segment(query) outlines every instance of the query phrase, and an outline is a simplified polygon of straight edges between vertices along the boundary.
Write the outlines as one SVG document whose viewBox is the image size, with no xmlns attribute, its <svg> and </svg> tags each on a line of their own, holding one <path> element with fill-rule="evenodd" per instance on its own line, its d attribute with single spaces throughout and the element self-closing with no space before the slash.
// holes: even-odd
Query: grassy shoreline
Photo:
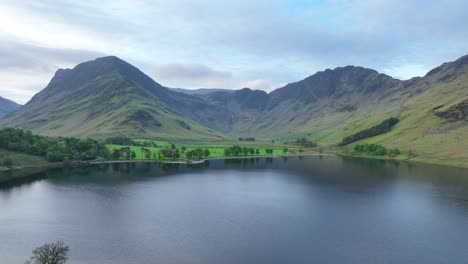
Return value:
<svg viewBox="0 0 468 264">
<path fill-rule="evenodd" d="M 373 159 L 393 161 L 413 163 L 431 165 L 443 166 L 448 167 L 463 168 L 468 169 L 468 160 L 462 159 L 457 159 L 440 157 L 436 157 L 425 155 L 418 154 L 412 157 L 409 157 L 405 155 L 400 155 L 396 157 L 382 156 L 378 156 L 366 154 L 351 152 L 341 150 L 343 151 L 334 151 L 333 153 L 339 156 L 352 157 L 360 158 Z"/>
<path fill-rule="evenodd" d="M 198 160 L 166 160 L 144 159 L 122 160 L 108 160 L 88 161 L 51 163 L 49 162 L 28 164 L 26 163 L 8 168 L 0 166 L 0 185 L 6 184 L 29 177 L 23 173 L 29 170 L 38 170 L 52 168 L 83 167 L 92 165 L 105 164 L 130 163 L 134 163 L 134 162 L 170 164 L 183 164 L 192 165 L 201 164 L 207 161 L 214 160 L 244 159 L 261 158 L 276 158 L 289 157 L 312 156 L 321 156 L 335 155 L 339 156 L 392 161 L 396 161 L 400 162 L 433 165 L 468 169 L 468 162 L 462 159 L 458 160 L 448 159 L 433 157 L 420 156 L 408 157 L 404 155 L 400 155 L 396 157 L 380 156 L 368 155 L 360 153 L 351 152 L 341 149 L 329 149 L 331 150 L 326 150 L 322 153 L 310 150 L 301 154 L 294 153 L 273 155 L 260 155 L 228 157 L 210 157 Z"/>
</svg>

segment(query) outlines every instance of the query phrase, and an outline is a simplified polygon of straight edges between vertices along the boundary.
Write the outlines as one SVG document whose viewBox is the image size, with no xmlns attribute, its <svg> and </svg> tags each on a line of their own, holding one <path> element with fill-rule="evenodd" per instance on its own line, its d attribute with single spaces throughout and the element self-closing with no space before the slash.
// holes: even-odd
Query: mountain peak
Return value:
<svg viewBox="0 0 468 264">
<path fill-rule="evenodd" d="M 137 68 L 121 59 L 115 56 L 106 56 L 78 64 L 73 69 L 58 69 L 53 77 L 47 87 L 33 97 L 27 104 L 44 101 L 53 96 L 60 93 L 76 94 L 79 89 L 83 87 L 88 87 L 92 90 L 91 86 L 99 87 L 116 88 L 111 85 L 100 85 L 98 82 L 115 80 L 119 78 L 134 84 L 138 87 L 149 90 L 153 93 L 158 93 L 163 94 L 167 89 L 163 87 Z M 75 94 L 73 97 L 79 96 Z"/>
<path fill-rule="evenodd" d="M 341 95 L 354 92 L 371 93 L 378 90 L 393 87 L 398 80 L 384 74 L 379 73 L 375 70 L 362 67 L 349 65 L 344 67 L 338 67 L 334 69 L 327 69 L 324 71 L 320 71 L 312 75 L 301 81 L 289 84 L 270 93 L 281 101 L 281 100 L 293 98 L 302 102 L 309 103 L 325 97 L 329 97 L 333 95 Z"/>
<path fill-rule="evenodd" d="M 439 73 L 445 76 L 448 74 L 448 75 L 452 75 L 455 71 L 462 69 L 467 65 L 468 65 L 468 55 L 465 55 L 461 57 L 454 61 L 444 63 L 438 67 L 435 68 L 430 71 L 426 74 L 426 77 L 433 76 Z M 444 78 L 443 76 L 440 78 Z"/>
<path fill-rule="evenodd" d="M 454 62 L 456 66 L 463 66 L 468 64 L 468 55 L 465 55 L 461 57 Z"/>
</svg>

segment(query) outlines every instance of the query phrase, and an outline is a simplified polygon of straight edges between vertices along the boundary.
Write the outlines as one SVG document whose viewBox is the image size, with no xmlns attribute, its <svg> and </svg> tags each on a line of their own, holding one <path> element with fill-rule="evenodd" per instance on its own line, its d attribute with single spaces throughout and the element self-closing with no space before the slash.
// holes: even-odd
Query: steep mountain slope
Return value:
<svg viewBox="0 0 468 264">
<path fill-rule="evenodd" d="M 180 112 L 193 112 L 207 107 L 205 102 L 198 98 L 173 92 L 157 83 L 136 68 L 116 57 L 105 57 L 78 65 L 74 69 L 58 70 L 47 87 L 31 99 L 22 109 L 0 121 L 1 125 L 28 129 L 40 134 L 49 135 L 104 137 L 112 135 L 126 135 L 138 137 L 203 138 L 220 138 L 219 133 L 198 124 L 183 116 Z M 181 109 L 179 112 L 172 109 Z"/>
<path fill-rule="evenodd" d="M 425 77 L 407 81 L 414 82 L 411 88 L 417 92 L 402 104 L 391 109 L 391 115 L 398 115 L 401 120 L 390 133 L 384 134 L 366 141 L 409 150 L 417 154 L 416 160 L 436 162 L 441 161 L 439 163 L 468 166 L 468 124 L 467 120 L 468 84 L 468 55 L 453 62 L 447 63 L 429 72 Z M 356 122 L 355 126 L 359 126 L 362 122 Z"/>
<path fill-rule="evenodd" d="M 293 137 L 314 132 L 318 133 L 329 128 L 335 129 L 343 124 L 343 120 L 347 120 L 354 115 L 361 116 L 360 111 L 368 106 L 378 104 L 382 108 L 388 107 L 387 103 L 391 101 L 401 101 L 408 96 L 403 94 L 410 91 L 402 86 L 402 82 L 372 70 L 360 67 L 348 66 L 317 73 L 301 81 L 289 84 L 270 93 L 266 109 L 255 122 L 256 126 L 251 127 L 252 133 L 281 137 Z M 280 126 L 282 131 L 276 130 Z"/>
<path fill-rule="evenodd" d="M 6 115 L 17 110 L 22 106 L 10 100 L 4 98 L 0 96 L 0 119 L 4 117 Z"/>
<path fill-rule="evenodd" d="M 401 121 L 388 133 L 361 141 L 355 144 L 366 142 L 377 143 L 393 148 L 397 147 L 406 152 L 410 151 L 417 155 L 416 160 L 429 159 L 456 165 L 464 164 L 468 162 L 468 88 L 468 55 L 455 61 L 447 63 L 431 71 L 423 78 L 415 78 L 405 81 L 397 80 L 373 70 L 350 66 L 319 72 L 299 82 L 293 83 L 258 98 L 249 95 L 249 89 L 234 92 L 243 95 L 237 98 L 232 94 L 213 93 L 205 98 L 210 101 L 224 106 L 234 113 L 232 130 L 227 132 L 234 136 L 252 136 L 265 139 L 279 138 L 289 140 L 304 136 L 323 145 L 336 145 L 344 137 L 373 126 L 390 117 L 398 117 Z M 243 105 L 246 100 L 256 108 Z M 353 148 L 354 144 L 347 147 Z"/>
<path fill-rule="evenodd" d="M 325 146 L 335 146 L 344 137 L 373 126 L 390 117 L 396 117 L 401 120 L 390 132 L 358 142 L 374 142 L 418 154 L 418 158 L 449 159 L 453 162 L 466 162 L 468 145 L 467 107 L 468 103 L 468 55 L 455 61 L 443 64 L 424 76 L 402 81 L 366 68 L 349 66 L 319 72 L 301 81 L 289 84 L 270 93 L 246 88 L 234 91 L 216 89 L 193 94 L 182 93 L 161 86 L 136 68 L 115 57 L 106 57 L 83 63 L 70 70 L 59 70 L 46 88 L 31 99 L 24 107 L 0 121 L 0 126 L 11 126 L 31 129 L 35 132 L 47 135 L 106 137 L 112 135 L 125 135 L 133 137 L 203 139 L 216 140 L 225 137 L 236 138 L 240 136 L 267 140 L 271 139 L 292 140 L 304 136 Z"/>
<path fill-rule="evenodd" d="M 348 148 L 365 142 L 382 144 L 393 148 L 397 147 L 406 152 L 410 151 L 417 155 L 416 160 L 436 162 L 457 165 L 468 165 L 468 124 L 467 120 L 468 80 L 468 55 L 453 62 L 446 63 L 430 72 L 422 78 L 415 78 L 405 81 L 399 81 L 372 71 L 354 67 L 338 68 L 326 74 L 327 71 L 314 75 L 301 82 L 289 85 L 271 93 L 273 102 L 270 108 L 270 113 L 262 124 L 259 119 L 255 122 L 260 125 L 251 127 L 258 134 L 293 139 L 303 135 L 324 145 L 335 145 L 344 137 L 373 126 L 390 117 L 398 117 L 401 121 L 388 133 L 351 144 Z M 344 74 L 343 69 L 348 69 L 350 75 Z M 358 77 L 348 78 L 353 75 Z"/>
</svg>

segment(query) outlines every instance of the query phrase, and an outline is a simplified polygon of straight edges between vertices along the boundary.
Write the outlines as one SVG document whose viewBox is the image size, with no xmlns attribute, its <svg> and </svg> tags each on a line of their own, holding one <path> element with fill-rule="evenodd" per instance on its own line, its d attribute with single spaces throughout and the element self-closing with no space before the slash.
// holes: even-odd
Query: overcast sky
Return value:
<svg viewBox="0 0 468 264">
<path fill-rule="evenodd" d="M 357 65 L 372 68 L 397 78 L 403 79 L 423 75 L 429 70 L 446 61 L 450 61 L 468 53 L 468 24 L 467 20 L 468 0 L 427 1 L 395 0 L 390 1 L 368 0 L 359 1 L 349 0 L 310 1 L 304 0 L 255 0 L 215 1 L 211 0 L 91 1 L 44 0 L 38 1 L 0 0 L 0 95 L 24 104 L 37 92 L 44 88 L 58 68 L 70 68 L 81 62 L 108 55 L 115 55 L 135 65 L 163 85 L 171 87 L 192 88 L 205 87 L 238 88 L 247 87 L 269 91 L 287 83 L 300 80 L 320 70 L 348 65 Z"/>
</svg>

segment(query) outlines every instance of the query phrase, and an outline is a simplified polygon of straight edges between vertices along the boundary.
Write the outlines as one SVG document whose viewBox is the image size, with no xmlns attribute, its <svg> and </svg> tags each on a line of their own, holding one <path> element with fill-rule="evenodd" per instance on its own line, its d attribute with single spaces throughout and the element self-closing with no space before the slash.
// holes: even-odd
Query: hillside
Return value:
<svg viewBox="0 0 468 264">
<path fill-rule="evenodd" d="M 80 64 L 73 69 L 59 69 L 46 88 L 37 94 L 15 114 L 7 117 L 0 122 L 4 126 L 16 127 L 33 131 L 40 134 L 54 136 L 98 137 L 106 137 L 112 135 L 125 135 L 137 137 L 202 138 L 212 139 L 221 137 L 219 133 L 202 126 L 185 117 L 173 109 L 177 109 L 181 112 L 197 111 L 193 109 L 208 107 L 205 102 L 200 99 L 179 93 L 173 92 L 157 83 L 133 66 L 115 57 L 105 57 Z"/>
<path fill-rule="evenodd" d="M 190 92 L 165 88 L 131 65 L 115 57 L 107 57 L 80 64 L 73 69 L 59 70 L 46 88 L 36 95 L 21 109 L 0 122 L 0 126 L 10 126 L 28 129 L 41 134 L 100 138 L 116 135 L 122 135 L 139 138 L 194 139 L 213 141 L 241 137 L 254 137 L 264 140 L 279 139 L 288 141 L 301 137 L 306 137 L 324 146 L 335 146 L 345 137 L 376 125 L 391 117 L 397 117 L 400 121 L 390 132 L 360 141 L 380 144 L 416 153 L 420 159 L 449 159 L 455 162 L 466 162 L 468 145 L 467 107 L 468 103 L 468 55 L 455 61 L 446 63 L 432 70 L 425 76 L 402 81 L 366 68 L 353 66 L 340 67 L 319 72 L 301 81 L 289 84 L 270 93 L 246 88 L 237 91 L 219 89 Z"/>
<path fill-rule="evenodd" d="M 181 93 L 192 95 L 205 95 L 210 94 L 216 92 L 225 92 L 229 93 L 234 91 L 229 89 L 215 88 L 204 88 L 192 89 L 174 88 L 169 88 L 172 90 Z"/>
<path fill-rule="evenodd" d="M 4 117 L 6 115 L 17 110 L 22 106 L 10 100 L 4 98 L 0 96 L 0 119 Z"/>
</svg>

